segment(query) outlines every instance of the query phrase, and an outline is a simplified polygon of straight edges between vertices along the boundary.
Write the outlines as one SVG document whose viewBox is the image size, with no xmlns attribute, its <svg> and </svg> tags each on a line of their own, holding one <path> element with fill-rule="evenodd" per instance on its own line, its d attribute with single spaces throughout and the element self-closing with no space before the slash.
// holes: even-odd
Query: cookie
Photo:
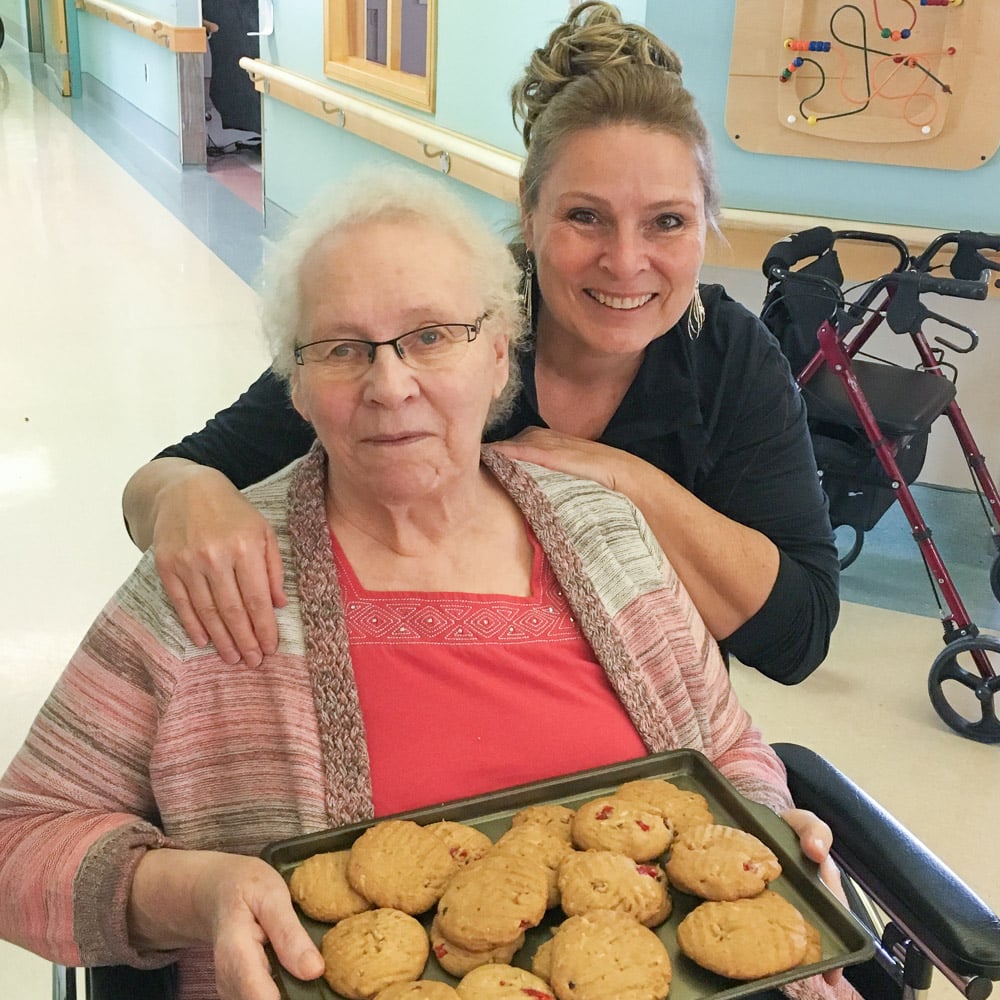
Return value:
<svg viewBox="0 0 1000 1000">
<path fill-rule="evenodd" d="M 807 921 L 805 921 L 805 925 L 807 942 L 805 953 L 801 963 L 803 965 L 816 963 L 822 960 L 822 948 L 820 932 L 816 927 Z"/>
<path fill-rule="evenodd" d="M 480 966 L 464 977 L 457 986 L 457 992 L 461 1000 L 533 1000 L 555 1000 L 548 983 L 526 970 L 508 965 L 492 964 Z"/>
<path fill-rule="evenodd" d="M 701 966 L 727 978 L 747 980 L 774 975 L 801 964 L 806 955 L 808 937 L 805 922 L 797 909 L 775 892 L 769 890 L 754 898 L 701 903 L 678 924 L 677 937 L 681 952 Z"/>
<path fill-rule="evenodd" d="M 415 918 L 399 910 L 379 908 L 345 918 L 328 931 L 322 938 L 321 949 L 325 964 L 324 977 L 332 990 L 351 1000 L 367 1000 L 394 983 L 415 981 L 422 975 L 429 953 L 429 942 L 425 930 Z"/>
<path fill-rule="evenodd" d="M 492 853 L 460 870 L 449 883 L 438 905 L 437 918 L 441 935 L 470 951 L 483 951 L 515 941 L 527 928 L 535 926 L 541 921 L 547 907 L 548 881 L 546 870 L 540 863 L 510 854 Z"/>
<path fill-rule="evenodd" d="M 551 957 L 551 984 L 558 1000 L 663 1000 L 669 991 L 672 974 L 671 962 L 667 950 L 655 933 L 624 913 L 596 910 L 589 913 L 568 918 L 560 927 L 553 938 Z"/>
<path fill-rule="evenodd" d="M 640 801 L 655 809 L 664 817 L 670 821 L 676 836 L 692 827 L 714 823 L 714 818 L 706 798 L 699 793 L 682 789 L 663 779 L 638 779 L 621 784 L 615 795 L 633 801 Z"/>
<path fill-rule="evenodd" d="M 354 890 L 348 881 L 347 870 L 350 854 L 349 850 L 316 854 L 304 860 L 293 871 L 289 881 L 289 889 L 294 901 L 307 916 L 325 923 L 335 923 L 344 918 L 372 908 L 373 904 Z"/>
<path fill-rule="evenodd" d="M 547 827 L 567 841 L 571 843 L 571 825 L 574 814 L 574 810 L 566 806 L 558 804 L 540 804 L 525 807 L 514 814 L 511 821 L 512 828 L 526 824 Z"/>
<path fill-rule="evenodd" d="M 450 940 L 442 934 L 438 917 L 436 915 L 431 926 L 430 935 L 431 949 L 442 969 L 452 975 L 460 978 L 481 965 L 492 963 L 508 964 L 524 942 L 524 935 L 520 934 L 513 942 L 482 951 L 474 951 L 463 947 Z"/>
<path fill-rule="evenodd" d="M 440 981 L 420 980 L 410 983 L 400 983 L 394 984 L 381 991 L 376 995 L 375 1000 L 454 1000 L 459 996 L 453 987 Z"/>
<path fill-rule="evenodd" d="M 552 908 L 559 904 L 560 898 L 558 886 L 557 873 L 561 863 L 569 855 L 574 853 L 572 845 L 551 827 L 527 823 L 513 826 L 498 839 L 494 848 L 497 853 L 512 853 L 540 863 L 546 869 L 548 890 L 547 907 Z"/>
<path fill-rule="evenodd" d="M 550 938 L 544 941 L 536 948 L 531 960 L 531 971 L 536 975 L 547 982 L 551 982 L 551 958 L 554 938 Z"/>
<path fill-rule="evenodd" d="M 397 909 L 409 914 L 420 914 L 434 906 L 458 866 L 443 840 L 414 822 L 407 820 L 388 820 L 373 825 L 358 837 L 351 848 L 348 866 L 348 879 L 355 890 L 377 906 Z"/>
<path fill-rule="evenodd" d="M 580 806 L 573 819 L 571 830 L 574 844 L 582 850 L 608 850 L 626 855 L 636 861 L 647 861 L 658 857 L 665 852 L 672 839 L 673 831 L 660 814 L 641 803 L 613 797 L 600 797 Z"/>
<path fill-rule="evenodd" d="M 671 884 L 681 890 L 708 900 L 734 900 L 759 895 L 781 872 L 781 866 L 773 852 L 754 835 L 732 827 L 709 825 L 690 829 L 679 837 L 672 846 L 666 870 Z"/>
<path fill-rule="evenodd" d="M 659 866 L 648 863 L 638 863 L 623 855 L 605 851 L 572 852 L 560 865 L 558 879 L 562 908 L 568 917 L 596 910 L 615 910 L 629 915 L 648 927 L 656 927 L 668 918 L 671 910 L 671 903 L 663 870 Z"/>
<path fill-rule="evenodd" d="M 446 844 L 454 860 L 460 865 L 466 865 L 482 857 L 492 849 L 493 843 L 485 833 L 469 825 L 452 821 L 440 821 L 426 826 L 425 829 L 437 836 Z"/>
</svg>

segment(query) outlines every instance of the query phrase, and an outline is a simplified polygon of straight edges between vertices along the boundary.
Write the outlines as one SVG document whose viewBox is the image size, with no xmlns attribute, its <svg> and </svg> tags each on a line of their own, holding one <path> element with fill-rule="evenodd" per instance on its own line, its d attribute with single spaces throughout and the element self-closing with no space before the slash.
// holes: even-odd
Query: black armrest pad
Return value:
<svg viewBox="0 0 1000 1000">
<path fill-rule="evenodd" d="M 949 968 L 964 976 L 980 975 L 993 980 L 1000 980 L 1000 918 L 958 877 L 865 792 L 816 753 L 798 745 L 778 743 L 773 746 L 785 764 L 791 793 L 796 804 L 819 815 L 833 830 L 834 852 L 869 888 L 877 902 L 898 919 Z"/>
</svg>

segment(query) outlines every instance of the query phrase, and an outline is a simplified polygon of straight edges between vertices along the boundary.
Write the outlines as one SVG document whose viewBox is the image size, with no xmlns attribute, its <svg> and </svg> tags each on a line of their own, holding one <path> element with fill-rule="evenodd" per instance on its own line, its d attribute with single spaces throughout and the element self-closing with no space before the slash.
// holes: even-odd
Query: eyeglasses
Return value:
<svg viewBox="0 0 1000 1000">
<path fill-rule="evenodd" d="M 432 324 L 418 328 L 391 339 L 379 342 L 357 339 L 333 339 L 317 341 L 293 348 L 295 360 L 298 365 L 311 364 L 322 365 L 325 371 L 338 377 L 347 379 L 359 376 L 367 366 L 374 363 L 378 347 L 391 346 L 402 361 L 413 369 L 426 370 L 444 368 L 454 363 L 467 344 L 475 340 L 488 314 L 480 315 L 473 324 L 457 323 Z"/>
</svg>

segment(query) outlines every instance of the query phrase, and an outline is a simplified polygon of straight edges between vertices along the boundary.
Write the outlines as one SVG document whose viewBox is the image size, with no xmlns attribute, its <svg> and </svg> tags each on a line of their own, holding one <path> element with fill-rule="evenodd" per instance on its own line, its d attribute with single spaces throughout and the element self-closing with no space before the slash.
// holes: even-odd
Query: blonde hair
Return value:
<svg viewBox="0 0 1000 1000">
<path fill-rule="evenodd" d="M 673 135 L 685 142 L 694 156 L 703 190 L 706 216 L 710 225 L 717 227 L 719 200 L 708 131 L 689 91 L 683 86 L 681 61 L 673 50 L 642 25 L 623 22 L 617 7 L 599 0 L 579 4 L 551 34 L 546 44 L 535 50 L 520 80 L 511 88 L 512 115 L 525 143 L 526 155 L 522 171 L 522 208 L 531 212 L 537 205 L 540 186 L 565 140 L 580 130 L 618 124 L 632 124 Z"/>
<path fill-rule="evenodd" d="M 521 385 L 515 353 L 527 334 L 519 290 L 520 273 L 504 241 L 490 229 L 486 222 L 443 181 L 425 171 L 399 166 L 367 166 L 348 180 L 326 190 L 296 219 L 268 257 L 259 280 L 263 331 L 270 349 L 273 372 L 288 381 L 295 369 L 294 348 L 300 341 L 303 320 L 300 279 L 302 267 L 312 249 L 331 235 L 372 222 L 413 222 L 423 224 L 448 236 L 462 247 L 471 278 L 483 298 L 483 310 L 490 314 L 490 327 L 506 333 L 510 346 L 510 377 L 501 395 L 491 407 L 488 428 L 508 415 Z"/>
</svg>

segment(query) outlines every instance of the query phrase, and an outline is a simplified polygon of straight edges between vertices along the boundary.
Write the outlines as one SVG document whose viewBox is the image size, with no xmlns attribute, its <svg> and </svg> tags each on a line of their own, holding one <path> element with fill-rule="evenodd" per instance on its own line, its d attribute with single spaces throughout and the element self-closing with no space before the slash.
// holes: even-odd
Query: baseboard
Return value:
<svg viewBox="0 0 1000 1000">
<path fill-rule="evenodd" d="M 180 141 L 178 135 L 151 117 L 89 73 L 83 73 L 83 97 L 91 101 L 147 148 L 174 166 L 180 166 Z"/>
</svg>

